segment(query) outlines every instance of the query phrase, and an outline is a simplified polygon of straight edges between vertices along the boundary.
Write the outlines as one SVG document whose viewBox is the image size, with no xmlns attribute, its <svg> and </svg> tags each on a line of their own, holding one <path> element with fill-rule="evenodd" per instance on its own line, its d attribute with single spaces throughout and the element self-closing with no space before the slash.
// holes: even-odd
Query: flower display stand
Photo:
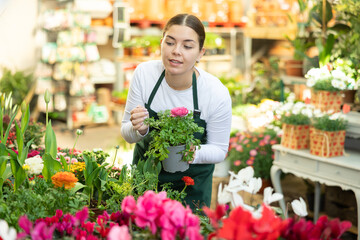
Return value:
<svg viewBox="0 0 360 240">
<path fill-rule="evenodd" d="M 319 109 L 323 112 L 328 112 L 326 111 L 333 110 L 334 112 L 338 112 L 341 110 L 342 100 L 342 96 L 341 92 L 320 91 L 316 91 L 312 90 L 311 93 L 311 103 L 315 108 Z"/>
<path fill-rule="evenodd" d="M 284 123 L 282 127 L 283 133 L 283 135 L 281 139 L 281 145 L 289 148 L 296 149 L 305 149 L 309 148 L 309 125 L 296 125 L 288 124 Z"/>
<path fill-rule="evenodd" d="M 182 172 L 186 171 L 189 167 L 189 163 L 183 161 L 182 159 L 183 157 L 181 151 L 183 151 L 185 149 L 185 145 L 181 145 L 179 146 L 171 146 L 167 149 L 169 150 L 168 158 L 164 159 L 162 162 L 163 169 L 168 172 L 173 173 L 178 172 L 178 171 Z"/>
<path fill-rule="evenodd" d="M 344 153 L 344 147 L 346 131 L 345 130 L 332 132 L 328 131 L 324 131 L 313 128 L 310 128 L 310 154 L 311 154 L 323 157 L 331 157 L 342 156 Z"/>
</svg>

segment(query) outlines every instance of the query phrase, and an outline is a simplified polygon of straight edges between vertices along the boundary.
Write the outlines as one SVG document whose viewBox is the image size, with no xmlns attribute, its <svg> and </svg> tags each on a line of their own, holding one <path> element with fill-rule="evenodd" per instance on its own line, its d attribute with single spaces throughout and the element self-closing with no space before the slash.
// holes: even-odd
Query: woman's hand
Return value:
<svg viewBox="0 0 360 240">
<path fill-rule="evenodd" d="M 141 106 L 137 106 L 137 107 L 130 111 L 131 117 L 130 115 L 130 120 L 133 126 L 133 129 L 138 131 L 141 135 L 145 135 L 146 134 L 148 130 L 148 126 L 144 124 L 144 120 L 149 117 L 149 113 L 148 113 L 147 109 Z"/>
</svg>

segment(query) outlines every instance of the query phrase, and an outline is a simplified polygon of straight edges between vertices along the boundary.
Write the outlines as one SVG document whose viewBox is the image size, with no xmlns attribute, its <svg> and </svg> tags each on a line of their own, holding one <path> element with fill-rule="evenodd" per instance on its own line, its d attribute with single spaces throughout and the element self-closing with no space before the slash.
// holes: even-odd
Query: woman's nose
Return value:
<svg viewBox="0 0 360 240">
<path fill-rule="evenodd" d="M 172 50 L 172 53 L 175 54 L 181 54 L 180 47 L 180 45 L 176 44 L 175 44 Z"/>
</svg>

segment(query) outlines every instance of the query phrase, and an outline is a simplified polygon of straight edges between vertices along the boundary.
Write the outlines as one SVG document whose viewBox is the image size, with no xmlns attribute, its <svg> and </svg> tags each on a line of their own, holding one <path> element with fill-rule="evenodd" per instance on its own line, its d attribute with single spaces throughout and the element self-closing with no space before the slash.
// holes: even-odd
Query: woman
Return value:
<svg viewBox="0 0 360 240">
<path fill-rule="evenodd" d="M 135 71 L 130 87 L 121 128 L 121 134 L 128 143 L 136 143 L 133 162 L 135 164 L 141 159 L 145 159 L 144 154 L 147 150 L 149 141 L 148 126 L 144 124 L 144 119 L 148 117 L 157 117 L 157 112 L 176 107 L 186 107 L 194 112 L 194 119 L 197 124 L 204 128 L 204 132 L 199 138 L 202 143 L 201 148 L 195 150 L 194 158 L 187 171 L 183 172 L 169 173 L 162 170 L 159 176 L 160 185 L 167 182 L 173 183 L 172 188 L 181 191 L 185 183 L 180 179 L 184 176 L 189 176 L 194 179 L 195 185 L 187 188 L 186 202 L 192 209 L 201 208 L 205 205 L 210 207 L 212 184 L 212 176 L 215 164 L 224 161 L 228 148 L 231 125 L 231 99 L 227 88 L 221 83 L 219 79 L 199 68 L 195 67 L 195 63 L 199 62 L 205 51 L 203 47 L 205 36 L 205 28 L 197 17 L 187 14 L 178 14 L 169 20 L 164 28 L 161 43 L 161 52 L 162 60 L 155 60 L 139 64 Z"/>
</svg>

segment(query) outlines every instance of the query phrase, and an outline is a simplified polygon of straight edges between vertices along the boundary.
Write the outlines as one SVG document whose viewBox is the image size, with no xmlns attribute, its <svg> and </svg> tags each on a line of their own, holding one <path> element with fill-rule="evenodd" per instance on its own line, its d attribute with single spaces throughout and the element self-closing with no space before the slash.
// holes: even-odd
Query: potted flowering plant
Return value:
<svg viewBox="0 0 360 240">
<path fill-rule="evenodd" d="M 340 112 L 331 114 L 332 113 L 324 113 L 319 111 L 315 111 L 310 130 L 310 153 L 316 155 L 327 157 L 332 157 L 339 156 L 343 155 L 344 146 L 347 123 L 346 118 L 344 114 Z"/>
<path fill-rule="evenodd" d="M 310 120 L 312 116 L 313 106 L 302 102 L 297 102 L 289 101 L 280 105 L 274 112 L 277 119 L 282 123 L 282 127 L 283 133 L 281 140 L 281 145 L 294 149 L 304 149 L 308 148 L 309 144 L 309 130 Z"/>
<path fill-rule="evenodd" d="M 255 177 L 259 177 L 265 180 L 270 180 L 270 169 L 272 165 L 274 154 L 272 149 L 272 145 L 280 143 L 280 138 L 275 131 L 270 129 L 263 132 L 241 132 L 233 133 L 230 139 L 229 151 L 228 153 L 227 160 L 230 161 L 230 170 L 236 173 L 242 169 L 251 166 L 254 168 L 254 173 Z"/>
<path fill-rule="evenodd" d="M 335 111 L 340 111 L 340 107 L 342 103 L 342 98 L 341 91 L 353 89 L 355 88 L 355 80 L 344 73 L 344 71 L 339 68 L 334 69 L 330 63 L 320 68 L 313 68 L 309 70 L 305 76 L 307 79 L 307 86 L 312 88 L 311 101 L 314 106 L 322 111 L 334 110 Z"/>
<path fill-rule="evenodd" d="M 195 138 L 194 133 L 203 133 L 204 129 L 195 123 L 193 117 L 193 112 L 189 112 L 187 108 L 183 107 L 177 107 L 172 109 L 159 112 L 158 115 L 159 119 L 149 118 L 144 121 L 151 128 L 150 135 L 152 139 L 149 145 L 149 150 L 144 154 L 147 156 L 152 156 L 161 161 L 167 160 L 171 152 L 168 148 L 182 146 L 181 150 L 175 150 L 175 153 L 180 153 L 181 157 L 180 160 L 186 163 L 192 160 L 194 152 L 192 149 L 195 147 L 200 147 L 200 140 Z"/>
</svg>

